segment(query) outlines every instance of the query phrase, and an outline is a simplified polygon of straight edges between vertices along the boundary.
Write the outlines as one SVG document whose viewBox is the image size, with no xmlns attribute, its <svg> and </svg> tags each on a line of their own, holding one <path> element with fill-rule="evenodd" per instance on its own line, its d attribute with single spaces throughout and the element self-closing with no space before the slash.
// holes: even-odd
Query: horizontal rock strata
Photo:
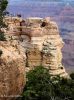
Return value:
<svg viewBox="0 0 74 100">
<path fill-rule="evenodd" d="M 6 21 L 9 26 L 9 30 L 8 30 L 6 35 L 8 40 L 15 41 L 15 40 L 18 41 L 19 45 L 21 45 L 24 49 L 24 55 L 26 55 L 26 65 L 27 69 L 31 69 L 35 67 L 36 66 L 42 65 L 43 66 L 49 69 L 49 73 L 54 76 L 54 75 L 58 75 L 66 77 L 68 77 L 68 75 L 65 70 L 61 62 L 62 62 L 62 55 L 61 50 L 63 46 L 64 43 L 63 43 L 62 39 L 59 34 L 59 30 L 57 24 L 48 17 L 43 19 L 44 18 L 38 18 L 36 17 L 24 19 L 18 18 L 11 17 L 13 18 L 6 18 Z M 11 37 L 8 37 L 9 36 Z"/>
</svg>

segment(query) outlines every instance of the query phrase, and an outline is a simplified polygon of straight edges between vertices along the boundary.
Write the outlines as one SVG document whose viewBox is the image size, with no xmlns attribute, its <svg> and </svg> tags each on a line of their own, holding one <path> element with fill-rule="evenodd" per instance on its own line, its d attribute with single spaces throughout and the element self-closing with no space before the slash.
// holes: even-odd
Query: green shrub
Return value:
<svg viewBox="0 0 74 100">
<path fill-rule="evenodd" d="M 64 100 L 74 100 L 74 80 L 70 79 L 65 79 L 63 78 L 59 81 L 57 81 L 59 82 L 54 85 L 55 86 L 55 90 L 56 96 Z"/>
<path fill-rule="evenodd" d="M 70 76 L 74 81 L 74 73 L 71 73 Z"/>
<path fill-rule="evenodd" d="M 1 32 L 0 35 L 0 41 L 5 41 L 6 39 L 3 32 Z"/>
<path fill-rule="evenodd" d="M 23 96 L 22 100 L 74 100 L 74 80 L 72 79 L 68 79 L 60 78 L 60 76 L 56 76 L 52 78 L 50 74 L 49 75 L 49 70 L 46 70 L 48 69 L 41 67 L 43 66 L 38 66 L 33 70 L 31 70 L 31 71 L 27 73 L 27 80 L 25 88 L 24 88 L 22 96 Z"/>
<path fill-rule="evenodd" d="M 36 67 L 34 70 L 33 70 L 28 73 L 27 74 L 27 78 L 28 80 L 24 89 L 23 96 L 23 100 L 47 100 L 51 99 L 51 98 L 54 94 L 54 89 L 52 83 L 50 79 L 49 71 L 41 66 Z"/>
<path fill-rule="evenodd" d="M 0 0 L 0 41 L 4 41 L 5 39 L 4 33 L 1 31 L 1 27 L 2 28 L 6 26 L 3 20 L 4 18 L 5 13 L 4 15 L 8 2 L 8 0 Z"/>
</svg>

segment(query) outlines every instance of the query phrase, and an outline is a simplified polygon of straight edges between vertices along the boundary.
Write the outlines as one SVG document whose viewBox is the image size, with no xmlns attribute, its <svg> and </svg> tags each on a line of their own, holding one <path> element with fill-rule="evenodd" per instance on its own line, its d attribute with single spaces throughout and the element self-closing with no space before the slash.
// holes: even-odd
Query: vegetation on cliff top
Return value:
<svg viewBox="0 0 74 100">
<path fill-rule="evenodd" d="M 5 27 L 5 23 L 3 21 L 3 17 L 4 19 L 5 12 L 8 2 L 7 0 L 0 0 L 0 41 L 4 41 L 5 39 L 4 34 L 1 29 L 1 28 Z"/>
<path fill-rule="evenodd" d="M 33 70 L 27 73 L 27 82 L 23 92 L 23 100 L 74 100 L 74 93 L 73 95 L 74 91 L 74 79 L 72 78 L 73 79 L 67 79 L 61 78 L 58 76 L 57 76 L 53 78 L 51 78 L 51 75 L 50 75 L 48 70 L 47 69 L 42 67 L 43 66 L 38 66 L 40 67 L 37 67 Z M 73 77 L 73 74 L 71 76 Z"/>
</svg>

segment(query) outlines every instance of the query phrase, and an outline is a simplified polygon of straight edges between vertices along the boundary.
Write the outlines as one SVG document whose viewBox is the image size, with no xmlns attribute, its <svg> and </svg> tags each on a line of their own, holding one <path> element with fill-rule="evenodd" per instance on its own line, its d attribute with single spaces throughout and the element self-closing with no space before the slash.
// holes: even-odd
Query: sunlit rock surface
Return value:
<svg viewBox="0 0 74 100">
<path fill-rule="evenodd" d="M 11 43 L 12 42 L 7 42 L 8 41 L 4 42 L 0 42 L 0 50 L 2 51 L 2 55 L 0 57 L 0 100 L 15 100 L 14 97 L 17 98 L 15 97 L 20 97 L 20 95 L 22 92 L 26 81 L 25 76 L 25 56 L 23 56 L 23 54 L 18 47 L 19 46 Z"/>
<path fill-rule="evenodd" d="M 43 66 L 49 69 L 49 73 L 54 76 L 57 75 L 63 76 L 64 77 L 68 77 L 68 75 L 65 70 L 61 62 L 62 62 L 62 55 L 61 50 L 63 46 L 64 43 L 63 43 L 62 39 L 59 34 L 59 30 L 57 24 L 48 17 L 43 19 L 43 18 L 32 17 L 30 18 L 25 19 L 14 17 L 10 18 L 6 18 L 6 23 L 9 25 L 6 36 L 8 38 L 6 39 L 10 41 L 14 41 L 16 40 L 19 44 L 20 45 L 24 48 L 24 55 L 26 55 L 26 71 L 34 68 L 36 66 L 42 65 Z"/>
</svg>

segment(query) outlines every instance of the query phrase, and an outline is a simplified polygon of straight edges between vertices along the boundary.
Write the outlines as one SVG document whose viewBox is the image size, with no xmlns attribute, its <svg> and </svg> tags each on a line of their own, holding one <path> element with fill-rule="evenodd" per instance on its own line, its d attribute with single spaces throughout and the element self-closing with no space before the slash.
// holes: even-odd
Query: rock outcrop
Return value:
<svg viewBox="0 0 74 100">
<path fill-rule="evenodd" d="M 26 81 L 25 76 L 25 56 L 23 56 L 23 54 L 18 47 L 19 46 L 14 44 L 10 42 L 5 41 L 7 42 L 0 42 L 0 49 L 2 52 L 1 56 L 0 57 L 0 100 L 15 100 L 16 97 L 20 97 L 20 95 L 22 92 Z"/>
<path fill-rule="evenodd" d="M 26 56 L 26 66 L 28 69 L 32 69 L 36 66 L 42 65 L 43 66 L 49 69 L 50 74 L 54 76 L 55 75 L 59 75 L 63 77 L 68 77 L 68 75 L 65 70 L 61 62 L 62 62 L 62 55 L 61 50 L 63 46 L 64 43 L 63 43 L 62 39 L 59 34 L 59 30 L 57 24 L 49 18 L 44 18 L 46 19 L 40 18 L 33 18 L 23 19 L 14 18 L 10 19 L 10 21 L 7 21 L 8 19 L 5 20 L 8 22 L 9 26 L 9 32 L 8 30 L 9 35 L 7 34 L 7 39 L 10 40 L 15 41 L 16 39 L 23 48 L 24 46 L 24 53 Z M 9 36 L 11 37 L 8 38 L 8 36 Z M 17 40 L 16 38 L 17 36 Z M 10 34 L 11 33 L 13 34 Z"/>
</svg>

